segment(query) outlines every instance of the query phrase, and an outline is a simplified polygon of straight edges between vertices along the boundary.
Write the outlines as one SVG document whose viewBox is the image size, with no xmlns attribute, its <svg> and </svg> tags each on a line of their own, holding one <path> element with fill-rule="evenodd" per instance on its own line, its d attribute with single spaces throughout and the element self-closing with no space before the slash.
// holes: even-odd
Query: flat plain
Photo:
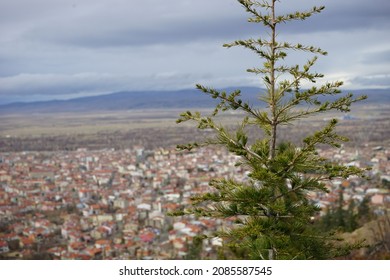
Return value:
<svg viewBox="0 0 390 280">
<path fill-rule="evenodd" d="M 213 135 L 210 131 L 198 131 L 194 123 L 186 123 L 176 124 L 176 120 L 185 109 L 147 109 L 145 110 L 109 111 L 82 113 L 36 113 L 28 115 L 24 114 L 4 114 L 0 116 L 0 151 L 40 150 L 47 149 L 51 150 L 74 149 L 81 146 L 97 149 L 104 148 L 127 148 L 133 145 L 141 145 L 152 148 L 159 146 L 169 146 L 200 139 Z M 291 125 L 280 130 L 280 135 L 285 139 L 296 141 L 325 125 L 328 120 L 332 118 L 341 119 L 338 128 L 341 133 L 349 138 L 353 144 L 372 142 L 379 144 L 388 144 L 390 140 L 390 111 L 387 104 L 382 105 L 360 105 L 354 106 L 349 114 L 340 113 L 326 114 L 321 114 L 309 119 L 303 119 Z M 232 127 L 240 122 L 243 116 L 235 112 L 227 112 L 217 120 Z M 191 109 L 191 111 L 200 111 L 206 115 L 211 113 L 212 109 Z M 259 129 L 252 127 L 249 133 L 260 134 Z"/>
</svg>

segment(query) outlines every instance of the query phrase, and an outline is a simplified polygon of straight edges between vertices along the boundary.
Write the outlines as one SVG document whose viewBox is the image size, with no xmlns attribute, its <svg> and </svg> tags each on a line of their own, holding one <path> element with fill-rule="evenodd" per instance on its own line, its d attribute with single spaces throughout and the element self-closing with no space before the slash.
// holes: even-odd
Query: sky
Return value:
<svg viewBox="0 0 390 280">
<path fill-rule="evenodd" d="M 236 0 L 12 0 L 0 0 L 0 104 L 16 101 L 62 99 L 123 91 L 158 90 L 172 90 L 192 88 L 198 83 L 213 87 L 250 86 L 262 87 L 262 80 L 257 76 L 246 72 L 246 68 L 259 67 L 263 64 L 256 55 L 242 48 L 223 48 L 222 44 L 241 39 L 267 37 L 267 33 L 262 26 L 247 22 L 248 15 Z M 278 32 L 279 40 L 318 46 L 327 51 L 328 55 L 319 59 L 315 71 L 325 74 L 326 80 L 344 80 L 344 89 L 390 88 L 390 0 L 281 0 L 277 9 L 281 13 L 310 9 L 314 5 L 327 7 L 322 13 L 307 20 L 280 25 Z M 307 53 L 292 53 L 285 63 L 299 63 L 310 58 Z"/>
</svg>

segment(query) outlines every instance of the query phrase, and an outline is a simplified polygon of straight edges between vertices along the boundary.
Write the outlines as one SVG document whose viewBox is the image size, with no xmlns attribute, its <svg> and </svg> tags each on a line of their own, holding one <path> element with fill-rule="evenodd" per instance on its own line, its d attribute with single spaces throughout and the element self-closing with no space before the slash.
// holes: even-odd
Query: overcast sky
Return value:
<svg viewBox="0 0 390 280">
<path fill-rule="evenodd" d="M 81 96 L 131 90 L 165 90 L 191 88 L 197 83 L 217 87 L 240 86 L 262 86 L 260 79 L 244 70 L 262 64 L 254 54 L 240 48 L 224 49 L 221 44 L 238 39 L 256 38 L 267 35 L 259 25 L 247 23 L 247 14 L 236 0 L 13 0 L 0 0 L 0 104 L 12 101 L 77 97 Z M 328 80 L 339 79 L 345 80 L 345 89 L 366 88 L 390 88 L 390 0 L 282 0 L 279 6 L 283 12 L 303 8 L 309 9 L 314 5 L 326 5 L 326 11 L 305 21 L 280 26 L 278 39 L 316 45 L 329 52 L 328 56 L 320 58 L 315 70 L 325 74 Z M 307 54 L 295 55 L 288 61 L 294 63 L 307 58 Z"/>
</svg>

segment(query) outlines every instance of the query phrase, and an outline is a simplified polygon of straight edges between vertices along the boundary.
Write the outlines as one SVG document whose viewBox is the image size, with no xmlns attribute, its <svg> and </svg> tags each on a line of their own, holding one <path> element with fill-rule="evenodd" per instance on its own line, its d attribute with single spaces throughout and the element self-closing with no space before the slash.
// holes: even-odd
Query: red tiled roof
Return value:
<svg viewBox="0 0 390 280">
<path fill-rule="evenodd" d="M 155 236 L 155 234 L 151 232 L 148 232 L 144 233 L 139 236 L 142 241 L 145 242 L 152 242 L 154 240 Z"/>
<path fill-rule="evenodd" d="M 98 239 L 95 243 L 95 244 L 102 245 L 109 245 L 110 243 L 110 241 L 109 240 L 101 239 L 99 241 Z"/>
</svg>

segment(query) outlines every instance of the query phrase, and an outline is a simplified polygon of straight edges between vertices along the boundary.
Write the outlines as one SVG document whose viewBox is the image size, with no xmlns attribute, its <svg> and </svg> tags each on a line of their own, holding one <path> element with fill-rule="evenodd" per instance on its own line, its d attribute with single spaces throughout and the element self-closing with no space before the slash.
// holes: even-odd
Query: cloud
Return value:
<svg viewBox="0 0 390 280">
<path fill-rule="evenodd" d="M 206 84 L 213 87 L 226 87 L 227 85 L 242 86 L 258 86 L 258 79 L 250 76 L 239 76 L 235 75 L 229 76 L 220 76 L 216 77 L 210 74 L 198 74 L 167 72 L 160 72 L 149 76 L 132 74 L 122 75 L 106 73 L 80 73 L 71 75 L 57 74 L 21 74 L 14 76 L 0 78 L 0 104 L 18 101 L 33 101 L 46 99 L 45 96 L 50 96 L 54 99 L 65 99 L 116 92 L 129 91 L 166 90 L 177 90 L 182 89 L 195 88 L 195 83 L 199 83 Z"/>
<path fill-rule="evenodd" d="M 24 96 L 29 97 L 46 95 L 57 96 L 68 96 L 84 94 L 113 92 L 145 89 L 149 90 L 166 88 L 172 89 L 192 86 L 190 81 L 194 78 L 189 74 L 163 73 L 154 74 L 149 76 L 123 75 L 104 73 L 80 73 L 72 75 L 56 74 L 21 74 L 14 76 L 0 78 L 0 95 Z M 182 84 L 177 84 L 178 79 Z"/>
<path fill-rule="evenodd" d="M 131 1 L 118 0 L 106 1 L 85 1 L 72 5 L 63 5 L 62 9 L 56 9 L 50 2 L 40 0 L 44 12 L 33 7 L 31 11 L 27 8 L 23 14 L 30 21 L 24 20 L 26 26 L 22 37 L 27 40 L 39 41 L 61 45 L 66 44 L 83 47 L 94 48 L 134 45 L 167 44 L 187 43 L 192 41 L 241 38 L 253 34 L 258 34 L 260 26 L 246 23 L 247 15 L 235 0 L 215 0 L 211 1 L 201 0 L 195 1 L 171 0 L 165 1 L 149 0 L 139 1 L 135 4 Z M 387 17 L 389 4 L 388 0 L 376 0 L 376 5 L 366 1 L 357 3 L 353 0 L 347 0 L 340 3 L 336 3 L 324 1 L 329 7 L 320 15 L 316 15 L 304 22 L 297 21 L 280 27 L 281 32 L 298 34 L 302 33 L 350 30 L 375 28 L 386 29 L 390 27 Z M 282 12 L 291 12 L 301 7 L 307 9 L 314 4 L 310 1 L 301 1 L 291 8 Z M 41 15 L 40 19 L 31 15 Z"/>
<path fill-rule="evenodd" d="M 352 0 L 337 1 L 328 0 L 322 1 L 324 3 L 315 3 L 316 5 L 320 5 L 324 4 L 326 8 L 323 13 L 310 19 L 312 24 L 303 24 L 301 28 L 308 29 L 315 29 L 318 31 L 335 31 L 344 32 L 360 30 L 370 30 L 374 29 L 379 30 L 387 30 L 390 26 L 390 22 L 388 18 L 388 15 L 390 11 L 390 2 L 386 0 L 360 1 Z"/>
<path fill-rule="evenodd" d="M 361 58 L 361 62 L 365 64 L 388 64 L 390 61 L 390 49 L 385 49 L 387 50 L 379 50 L 366 52 L 364 56 Z"/>
<path fill-rule="evenodd" d="M 355 77 L 352 81 L 352 83 L 358 84 L 360 88 L 390 88 L 390 73 L 386 74 L 380 74 L 368 76 L 363 76 Z"/>
<path fill-rule="evenodd" d="M 263 36 L 265 31 L 258 25 L 246 22 L 248 15 L 235 0 L 145 0 L 141 1 L 127 0 L 77 0 L 69 1 L 38 0 L 30 1 L 14 0 L 0 2 L 0 97 L 43 95 L 61 97 L 128 90 L 151 89 L 174 89 L 190 87 L 199 82 L 216 86 L 252 85 L 261 80 L 244 72 L 247 68 L 261 66 L 262 62 L 243 49 L 223 49 L 221 45 L 232 40 Z M 315 1 L 309 0 L 294 1 L 282 0 L 279 4 L 283 13 L 307 9 L 314 5 L 324 4 L 326 8 L 324 12 L 309 19 L 280 26 L 280 39 L 289 41 L 315 45 L 329 51 L 329 56 L 318 61 L 318 71 L 334 77 L 346 77 L 349 85 L 363 85 L 368 83 L 372 86 L 384 87 L 385 81 L 380 78 L 360 80 L 356 77 L 374 77 L 388 74 L 390 62 L 388 29 L 390 31 L 390 0 L 361 1 L 351 0 L 338 1 L 330 0 Z M 291 62 L 301 62 L 307 58 L 300 54 L 292 54 Z"/>
<path fill-rule="evenodd" d="M 238 23 L 234 19 L 238 13 L 235 9 L 225 9 L 232 5 L 225 5 L 224 13 L 216 13 L 222 0 L 208 1 L 187 1 L 167 0 L 161 5 L 161 1 L 153 0 L 140 1 L 135 5 L 129 1 L 113 0 L 115 1 L 101 1 L 99 5 L 93 5 L 92 9 L 88 7 L 76 7 L 80 10 L 77 14 L 70 11 L 61 14 L 55 19 L 50 17 L 37 23 L 23 34 L 24 39 L 61 45 L 66 44 L 88 48 L 117 47 L 132 45 L 145 45 L 186 43 L 197 40 L 217 37 L 222 38 L 240 30 L 240 26 L 234 26 Z M 230 20 L 233 16 L 233 24 L 229 25 Z"/>
<path fill-rule="evenodd" d="M 103 89 L 110 85 L 108 81 L 110 77 L 106 75 L 89 73 L 83 73 L 72 75 L 56 74 L 21 74 L 14 76 L 0 78 L 0 90 L 1 94 L 8 95 L 53 95 L 76 94 L 93 89 Z"/>
</svg>

